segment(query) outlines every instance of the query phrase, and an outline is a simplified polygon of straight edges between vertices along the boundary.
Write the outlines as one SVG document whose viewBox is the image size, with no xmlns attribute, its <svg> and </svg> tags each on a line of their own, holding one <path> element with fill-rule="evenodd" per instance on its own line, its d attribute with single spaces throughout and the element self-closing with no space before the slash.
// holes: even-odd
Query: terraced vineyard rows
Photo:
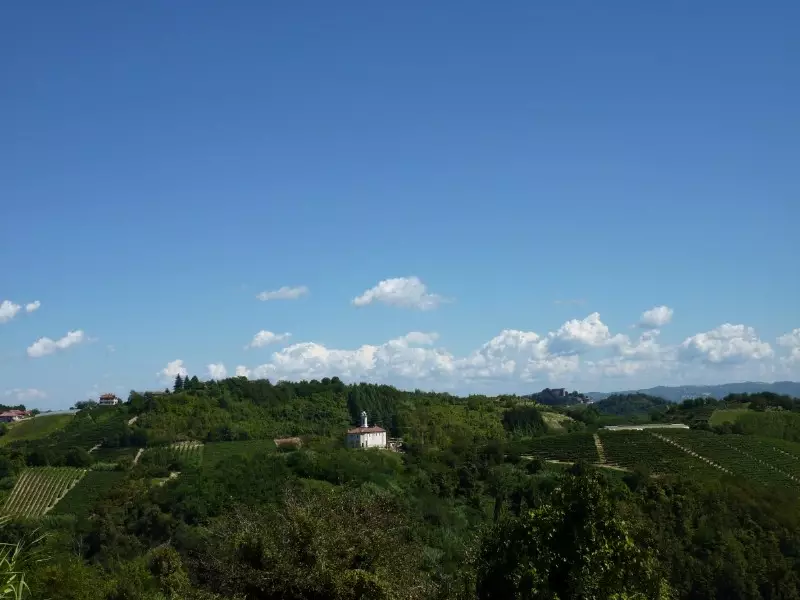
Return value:
<svg viewBox="0 0 800 600">
<path fill-rule="evenodd" d="M 693 431 L 667 431 L 660 433 L 665 437 L 670 438 L 718 464 L 737 476 L 766 485 L 797 485 L 790 474 L 766 461 L 760 461 L 743 447 L 736 449 L 729 443 L 734 436 L 723 436 L 704 431 L 691 430 Z"/>
<path fill-rule="evenodd" d="M 84 476 L 86 470 L 67 467 L 42 467 L 26 469 L 22 472 L 17 481 L 2 510 L 3 514 L 27 517 L 37 517 L 44 514 L 74 485 Z"/>
<path fill-rule="evenodd" d="M 676 447 L 661 440 L 647 431 L 616 431 L 614 432 L 600 432 L 600 436 L 608 463 L 627 468 L 642 466 L 654 473 L 675 473 L 715 475 L 713 467 Z"/>
<path fill-rule="evenodd" d="M 204 445 L 202 442 L 196 441 L 182 441 L 170 445 L 170 449 L 177 454 L 179 458 L 191 464 L 197 464 L 199 465 L 202 460 L 202 456 Z"/>
<path fill-rule="evenodd" d="M 69 514 L 84 515 L 91 509 L 95 502 L 122 481 L 125 476 L 124 472 L 104 471 L 90 471 L 73 487 L 53 509 L 51 514 Z"/>
<path fill-rule="evenodd" d="M 548 436 L 521 441 L 515 444 L 515 449 L 522 454 L 538 456 L 545 459 L 571 461 L 585 460 L 594 463 L 599 461 L 598 453 L 592 433 L 577 432 L 568 434 Z"/>
</svg>

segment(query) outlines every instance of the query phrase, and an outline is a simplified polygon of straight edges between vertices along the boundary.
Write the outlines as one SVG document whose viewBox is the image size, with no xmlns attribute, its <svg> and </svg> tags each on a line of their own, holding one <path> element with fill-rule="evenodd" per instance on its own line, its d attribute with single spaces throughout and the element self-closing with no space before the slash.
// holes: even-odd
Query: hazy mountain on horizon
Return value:
<svg viewBox="0 0 800 600">
<path fill-rule="evenodd" d="M 673 402 L 678 402 L 688 397 L 699 397 L 707 394 L 715 398 L 720 399 L 729 394 L 736 393 L 746 393 L 769 392 L 800 398 L 800 382 L 784 381 L 770 383 L 762 382 L 744 382 L 713 385 L 658 386 L 645 389 L 627 390 L 615 392 L 592 392 L 585 394 L 594 401 L 603 399 L 613 394 L 642 393 L 663 398 Z"/>
</svg>

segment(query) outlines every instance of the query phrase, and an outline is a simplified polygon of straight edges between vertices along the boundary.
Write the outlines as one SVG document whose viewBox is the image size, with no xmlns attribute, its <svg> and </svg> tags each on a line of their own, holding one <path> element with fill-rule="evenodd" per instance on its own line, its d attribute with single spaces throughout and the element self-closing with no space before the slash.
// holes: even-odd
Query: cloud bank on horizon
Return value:
<svg viewBox="0 0 800 600">
<path fill-rule="evenodd" d="M 265 329 L 257 332 L 245 348 L 258 348 L 286 343 L 284 347 L 274 351 L 267 362 L 251 366 L 240 364 L 232 370 L 235 375 L 255 379 L 290 380 L 315 379 L 337 376 L 347 381 L 385 382 L 398 385 L 466 391 L 494 386 L 530 386 L 554 384 L 579 386 L 583 383 L 608 378 L 623 379 L 641 375 L 655 381 L 688 380 L 709 369 L 722 377 L 746 373 L 772 379 L 795 376 L 800 368 L 800 328 L 782 335 L 775 341 L 784 352 L 777 352 L 769 342 L 760 339 L 754 328 L 741 324 L 725 323 L 672 344 L 660 342 L 661 329 L 671 323 L 675 310 L 665 305 L 658 305 L 643 311 L 633 326 L 643 330 L 639 335 L 612 333 L 596 311 L 581 319 L 568 320 L 556 330 L 543 334 L 532 331 L 505 329 L 473 351 L 459 356 L 438 345 L 440 335 L 434 331 L 412 331 L 377 345 L 366 344 L 353 348 L 334 348 L 310 340 L 288 344 L 291 333 L 276 334 Z M 417 276 L 384 279 L 354 298 L 351 303 L 358 308 L 377 303 L 400 309 L 433 310 L 452 300 L 430 291 Z M 205 376 L 214 379 L 225 378 L 230 371 L 222 362 L 207 364 Z M 162 373 L 174 377 L 182 360 L 169 362 Z M 281 297 L 300 297 L 283 291 Z M 308 294 L 308 287 L 278 289 L 301 289 Z"/>
<path fill-rule="evenodd" d="M 719 379 L 742 380 L 744 374 L 770 380 L 796 377 L 800 371 L 800 327 L 778 336 L 774 344 L 760 338 L 755 329 L 743 324 L 723 323 L 674 343 L 662 342 L 662 330 L 671 324 L 676 311 L 663 304 L 644 310 L 630 325 L 637 333 L 613 333 L 598 312 L 565 321 L 560 327 L 545 333 L 506 328 L 478 347 L 461 355 L 448 351 L 438 331 L 412 331 L 379 344 L 365 344 L 349 348 L 337 348 L 313 341 L 290 342 L 293 333 L 259 330 L 242 348 L 256 354 L 269 346 L 277 347 L 265 362 L 250 365 L 238 364 L 230 370 L 222 361 L 206 362 L 202 376 L 218 380 L 233 375 L 255 379 L 304 380 L 336 376 L 348 382 L 363 381 L 461 392 L 535 388 L 553 384 L 586 390 L 590 383 L 613 378 L 621 388 L 634 376 L 662 383 L 678 381 L 689 382 L 713 372 Z M 417 276 L 384 279 L 350 301 L 356 308 L 378 303 L 397 309 L 432 311 L 453 300 L 432 292 Z M 67 351 L 89 340 L 83 330 L 74 328 L 58 339 L 40 337 L 26 349 L 31 359 Z M 158 385 L 169 385 L 178 375 L 185 377 L 203 366 L 188 365 L 183 358 L 173 359 L 155 374 Z M 257 295 L 258 300 L 295 300 L 310 293 L 308 286 L 283 287 Z M 19 401 L 46 398 L 45 392 L 32 388 L 5 390 L 5 396 Z M 22 312 L 23 306 L 7 300 L 0 305 L 6 323 Z M 24 306 L 29 314 L 41 304 L 37 301 Z"/>
</svg>

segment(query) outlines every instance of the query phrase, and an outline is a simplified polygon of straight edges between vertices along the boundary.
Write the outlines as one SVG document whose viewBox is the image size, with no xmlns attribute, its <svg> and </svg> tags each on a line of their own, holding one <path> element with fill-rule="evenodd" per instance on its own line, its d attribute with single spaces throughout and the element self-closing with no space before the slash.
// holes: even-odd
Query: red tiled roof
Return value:
<svg viewBox="0 0 800 600">
<path fill-rule="evenodd" d="M 26 416 L 30 411 L 24 411 L 16 409 L 13 409 L 0 413 L 0 417 Z"/>
<path fill-rule="evenodd" d="M 110 393 L 105 393 L 107 394 L 102 394 L 100 397 L 100 399 L 115 399 L 116 397 L 115 395 Z"/>
<path fill-rule="evenodd" d="M 368 427 L 360 427 L 352 428 L 347 431 L 347 434 L 355 434 L 378 433 L 385 432 L 386 430 L 378 426 L 372 426 Z"/>
</svg>

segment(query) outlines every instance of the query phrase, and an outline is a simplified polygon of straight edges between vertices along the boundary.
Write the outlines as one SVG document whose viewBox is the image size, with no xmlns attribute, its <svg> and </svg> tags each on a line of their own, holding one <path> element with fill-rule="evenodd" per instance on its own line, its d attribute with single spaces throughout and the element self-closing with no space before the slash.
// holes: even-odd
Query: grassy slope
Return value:
<svg viewBox="0 0 800 600">
<path fill-rule="evenodd" d="M 62 429 L 73 419 L 73 415 L 39 415 L 28 420 L 16 423 L 10 425 L 8 433 L 0 438 L 0 446 L 8 444 L 14 441 L 37 439 L 45 437 L 58 430 Z"/>
<path fill-rule="evenodd" d="M 555 433 L 565 431 L 562 423 L 574 420 L 567 415 L 559 413 L 546 411 L 542 411 L 541 414 L 549 431 Z"/>
<path fill-rule="evenodd" d="M 725 423 L 735 423 L 741 415 L 751 412 L 746 408 L 737 408 L 735 409 L 716 409 L 712 414 L 709 420 L 709 424 L 713 426 Z"/>
</svg>

